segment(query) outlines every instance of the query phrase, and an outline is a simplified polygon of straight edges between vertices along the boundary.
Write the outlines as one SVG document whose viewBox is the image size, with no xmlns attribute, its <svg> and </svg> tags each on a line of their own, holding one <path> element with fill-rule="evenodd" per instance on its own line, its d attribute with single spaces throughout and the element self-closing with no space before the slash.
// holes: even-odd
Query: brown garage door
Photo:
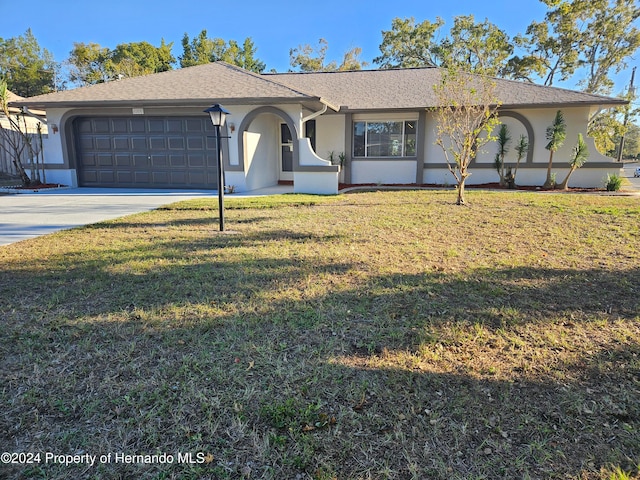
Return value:
<svg viewBox="0 0 640 480">
<path fill-rule="evenodd" d="M 78 156 L 78 177 L 80 186 L 102 187 L 159 188 L 217 188 L 217 163 L 215 131 L 208 116 L 198 117 L 84 117 L 76 119 L 74 124 Z"/>
</svg>

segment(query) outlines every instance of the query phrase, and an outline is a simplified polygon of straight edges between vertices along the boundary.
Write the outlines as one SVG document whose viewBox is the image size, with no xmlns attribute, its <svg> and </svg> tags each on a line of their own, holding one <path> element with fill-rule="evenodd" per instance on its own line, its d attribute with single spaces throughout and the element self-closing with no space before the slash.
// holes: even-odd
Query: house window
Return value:
<svg viewBox="0 0 640 480">
<path fill-rule="evenodd" d="M 310 120 L 306 122 L 305 123 L 305 137 L 309 138 L 313 150 L 315 151 L 316 147 L 316 121 L 314 120 Z"/>
<path fill-rule="evenodd" d="M 354 149 L 353 153 L 354 157 L 411 157 L 416 155 L 416 121 L 358 121 L 354 123 Z"/>
</svg>

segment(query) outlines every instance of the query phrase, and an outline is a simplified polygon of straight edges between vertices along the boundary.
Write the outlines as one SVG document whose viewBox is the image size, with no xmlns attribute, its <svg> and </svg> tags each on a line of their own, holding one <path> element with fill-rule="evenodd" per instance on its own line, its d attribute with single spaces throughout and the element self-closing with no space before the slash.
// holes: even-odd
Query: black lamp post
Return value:
<svg viewBox="0 0 640 480">
<path fill-rule="evenodd" d="M 230 113 L 219 104 L 216 104 L 203 111 L 209 113 L 211 120 L 216 130 L 216 134 L 218 161 L 218 187 L 219 219 L 220 231 L 224 231 L 224 171 L 221 144 L 221 126 L 223 126 L 225 122 L 226 116 Z"/>
</svg>

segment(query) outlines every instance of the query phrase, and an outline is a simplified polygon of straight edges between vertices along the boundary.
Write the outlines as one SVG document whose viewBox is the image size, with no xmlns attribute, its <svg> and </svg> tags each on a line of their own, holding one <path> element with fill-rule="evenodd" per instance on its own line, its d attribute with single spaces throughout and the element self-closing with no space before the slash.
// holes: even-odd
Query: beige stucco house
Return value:
<svg viewBox="0 0 640 480">
<path fill-rule="evenodd" d="M 256 74 L 222 62 L 214 63 L 127 79 L 19 100 L 15 105 L 46 110 L 51 133 L 45 141 L 46 177 L 59 183 L 84 186 L 153 188 L 216 188 L 216 141 L 209 117 L 203 110 L 218 102 L 231 112 L 223 131 L 223 154 L 226 184 L 244 192 L 291 181 L 296 192 L 336 194 L 339 182 L 354 184 L 448 184 L 454 182 L 435 139 L 433 107 L 437 104 L 432 85 L 441 78 L 439 68 L 309 73 Z M 497 94 L 501 101 L 500 118 L 510 129 L 513 139 L 525 134 L 531 147 L 517 174 L 518 185 L 543 185 L 548 161 L 545 132 L 558 110 L 563 111 L 567 124 L 567 142 L 554 156 L 554 169 L 561 179 L 568 168 L 567 161 L 579 133 L 585 135 L 590 117 L 602 109 L 624 104 L 623 100 L 497 78 Z M 619 164 L 597 152 L 592 140 L 587 137 L 590 153 L 589 162 L 572 176 L 571 186 L 601 186 L 607 173 L 619 173 Z M 474 162 L 468 184 L 480 184 L 499 180 L 493 166 L 496 144 L 487 144 Z M 342 166 L 332 164 L 330 160 L 344 157 Z M 515 152 L 509 153 L 505 161 L 515 163 Z"/>
</svg>

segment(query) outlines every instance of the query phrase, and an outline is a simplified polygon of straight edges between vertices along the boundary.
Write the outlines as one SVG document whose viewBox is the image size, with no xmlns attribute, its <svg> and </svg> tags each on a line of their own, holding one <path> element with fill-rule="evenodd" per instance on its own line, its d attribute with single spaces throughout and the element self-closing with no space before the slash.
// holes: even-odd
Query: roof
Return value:
<svg viewBox="0 0 640 480">
<path fill-rule="evenodd" d="M 7 102 L 9 105 L 9 113 L 12 114 L 17 113 L 21 113 L 23 109 L 16 107 L 11 106 L 12 103 L 22 101 L 26 98 L 16 94 L 9 90 L 7 90 Z M 29 112 L 33 114 L 39 116 L 45 116 L 46 112 L 38 110 Z"/>
<path fill-rule="evenodd" d="M 310 104 L 315 108 L 324 103 L 333 108 L 330 103 L 319 97 L 279 83 L 268 77 L 256 74 L 223 62 L 216 62 L 142 76 L 129 78 L 37 96 L 15 102 L 14 105 L 26 105 L 40 108 L 55 107 L 102 106 L 172 106 L 177 105 L 184 106 L 209 104 L 218 102 L 228 104 L 254 104 L 297 103 Z"/>
<path fill-rule="evenodd" d="M 329 98 L 343 109 L 356 110 L 372 110 L 394 108 L 401 109 L 430 108 L 439 105 L 433 87 L 441 80 L 442 70 L 437 67 L 420 68 L 301 73 L 272 74 L 264 75 L 293 88 L 301 88 Z M 608 105 L 627 104 L 625 100 L 552 87 L 548 87 L 526 82 L 496 78 L 496 95 L 500 100 L 503 108 L 528 107 L 537 106 L 542 107 L 576 105 Z M 470 75 L 471 79 L 478 76 Z"/>
<path fill-rule="evenodd" d="M 300 103 L 314 110 L 325 104 L 337 111 L 346 109 L 355 111 L 428 108 L 438 106 L 432 86 L 441 79 L 441 70 L 437 68 L 424 68 L 276 74 L 257 74 L 223 62 L 215 62 L 207 64 L 110 82 L 28 98 L 13 104 L 41 108 L 54 107 L 121 106 L 184 106 L 217 103 L 270 105 L 276 103 Z M 626 104 L 625 100 L 505 79 L 496 79 L 496 93 L 504 108 L 585 105 L 611 105 Z"/>
</svg>

